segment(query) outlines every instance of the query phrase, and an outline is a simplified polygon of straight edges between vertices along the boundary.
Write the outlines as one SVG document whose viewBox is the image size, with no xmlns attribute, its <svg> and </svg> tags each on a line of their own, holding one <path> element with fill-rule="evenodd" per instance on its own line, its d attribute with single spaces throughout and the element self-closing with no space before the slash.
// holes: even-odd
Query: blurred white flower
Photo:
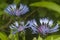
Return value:
<svg viewBox="0 0 60 40">
<path fill-rule="evenodd" d="M 8 6 L 4 11 L 10 14 L 10 15 L 14 15 L 19 16 L 25 14 L 29 11 L 29 7 L 28 9 L 27 5 L 20 4 L 20 6 L 21 7 L 17 8 L 16 4 L 12 4 Z"/>
</svg>

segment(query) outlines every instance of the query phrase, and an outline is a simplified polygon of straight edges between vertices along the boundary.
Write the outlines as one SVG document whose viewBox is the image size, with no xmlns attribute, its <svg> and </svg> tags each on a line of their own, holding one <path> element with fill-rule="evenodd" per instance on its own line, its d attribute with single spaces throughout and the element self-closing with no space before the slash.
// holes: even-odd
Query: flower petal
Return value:
<svg viewBox="0 0 60 40">
<path fill-rule="evenodd" d="M 47 24 L 49 20 L 46 18 L 44 19 L 43 20 L 44 24 Z"/>
<path fill-rule="evenodd" d="M 18 28 L 18 32 L 23 31 L 25 29 L 23 28 L 25 27 L 21 26 Z"/>
<path fill-rule="evenodd" d="M 59 28 L 58 23 L 55 27 L 50 29 L 51 30 L 55 30 Z"/>
<path fill-rule="evenodd" d="M 48 24 L 50 27 L 53 25 L 53 20 L 50 20 Z"/>
<path fill-rule="evenodd" d="M 29 7 L 28 9 L 27 5 L 22 5 L 22 3 L 19 10 L 21 11 L 19 13 L 22 15 L 29 11 Z"/>
<path fill-rule="evenodd" d="M 49 34 L 50 33 L 51 33 L 59 31 L 59 29 L 54 29 L 56 30 L 50 30 Z"/>
<path fill-rule="evenodd" d="M 43 19 L 40 19 L 40 23 L 43 24 Z"/>
<path fill-rule="evenodd" d="M 16 10 L 16 5 L 14 4 L 10 5 L 5 9 L 5 13 L 6 12 L 12 15 L 14 10 Z"/>
<path fill-rule="evenodd" d="M 19 9 L 20 10 L 22 10 L 24 7 L 21 3 Z"/>
<path fill-rule="evenodd" d="M 17 21 L 13 24 L 17 27 L 19 26 L 19 25 Z"/>
</svg>

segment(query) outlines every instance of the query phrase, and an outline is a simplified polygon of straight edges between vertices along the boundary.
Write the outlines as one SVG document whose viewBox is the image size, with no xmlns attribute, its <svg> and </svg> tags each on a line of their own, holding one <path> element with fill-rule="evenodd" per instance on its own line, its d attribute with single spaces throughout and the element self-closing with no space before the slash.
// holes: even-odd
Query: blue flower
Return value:
<svg viewBox="0 0 60 40">
<path fill-rule="evenodd" d="M 25 30 L 24 23 L 25 22 L 20 22 L 20 25 L 16 20 L 13 24 L 12 23 L 10 27 L 9 25 L 10 29 L 14 32 L 11 32 L 14 34 L 18 32 L 24 31 Z"/>
<path fill-rule="evenodd" d="M 37 34 L 38 33 L 37 26 L 38 26 L 35 19 L 27 21 L 26 26 L 26 28 L 31 28 L 32 32 L 32 34 Z"/>
<path fill-rule="evenodd" d="M 21 7 L 17 8 L 16 4 L 12 4 L 8 6 L 4 11 L 10 14 L 10 15 L 14 15 L 19 16 L 25 14 L 29 11 L 29 7 L 28 9 L 27 5 L 20 4 L 20 6 Z"/>
<path fill-rule="evenodd" d="M 58 27 L 59 29 L 59 25 L 57 24 L 53 27 L 52 28 L 53 24 L 53 20 L 50 20 L 46 18 L 41 19 L 39 21 L 41 22 L 38 22 L 42 24 L 38 25 L 35 19 L 34 19 L 27 21 L 27 23 L 25 25 L 23 20 L 22 22 L 21 20 L 20 25 L 17 21 L 10 26 L 10 27 L 13 31 L 13 33 L 24 31 L 26 28 L 31 28 L 32 34 L 36 34 L 40 33 L 44 35 L 48 35 L 46 34 L 51 33 L 59 31 Z"/>
<path fill-rule="evenodd" d="M 15 15 L 16 5 L 14 4 L 10 5 L 4 10 L 4 11 L 10 14 L 11 15 Z"/>
<path fill-rule="evenodd" d="M 53 23 L 53 20 L 50 20 L 46 18 L 42 18 L 44 19 L 40 19 L 40 23 L 42 24 L 38 27 L 38 30 L 41 34 L 46 35 L 46 34 L 55 32 L 59 31 L 58 27 L 59 29 L 59 25 L 57 24 L 53 27 L 52 28 Z"/>
</svg>

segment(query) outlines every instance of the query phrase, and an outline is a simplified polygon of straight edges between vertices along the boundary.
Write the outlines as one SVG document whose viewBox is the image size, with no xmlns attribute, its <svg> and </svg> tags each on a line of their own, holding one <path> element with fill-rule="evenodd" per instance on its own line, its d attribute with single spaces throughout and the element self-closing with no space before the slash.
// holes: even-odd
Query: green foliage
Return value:
<svg viewBox="0 0 60 40">
<path fill-rule="evenodd" d="M 39 34 L 38 40 L 43 40 L 40 36 Z"/>
<path fill-rule="evenodd" d="M 1 3 L 0 6 L 0 15 L 3 15 L 5 13 L 4 10 L 7 5 L 6 3 Z"/>
<path fill-rule="evenodd" d="M 0 11 L 0 15 L 4 14 L 4 11 Z"/>
<path fill-rule="evenodd" d="M 9 37 L 10 40 L 19 40 L 18 32 L 17 34 L 13 35 L 15 34 L 10 34 Z"/>
<path fill-rule="evenodd" d="M 17 4 L 21 1 L 19 0 L 14 0 L 14 3 Z"/>
<path fill-rule="evenodd" d="M 45 40 L 60 40 L 60 35 L 50 35 L 52 36 L 48 36 Z"/>
<path fill-rule="evenodd" d="M 42 2 L 38 2 L 30 4 L 30 6 L 39 7 L 44 7 L 50 9 L 59 13 L 60 13 L 60 5 L 57 4 L 53 2 L 43 1 Z"/>
<path fill-rule="evenodd" d="M 7 35 L 3 32 L 0 32 L 0 39 L 3 40 L 8 40 L 8 39 Z"/>
<path fill-rule="evenodd" d="M 0 10 L 4 9 L 5 7 L 6 9 L 7 4 L 5 3 L 1 3 L 0 6 Z"/>
</svg>

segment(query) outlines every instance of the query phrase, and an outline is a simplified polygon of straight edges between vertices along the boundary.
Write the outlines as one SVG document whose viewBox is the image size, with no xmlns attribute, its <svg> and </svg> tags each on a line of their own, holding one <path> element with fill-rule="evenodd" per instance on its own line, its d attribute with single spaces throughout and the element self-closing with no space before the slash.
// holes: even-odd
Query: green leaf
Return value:
<svg viewBox="0 0 60 40">
<path fill-rule="evenodd" d="M 14 0 L 14 3 L 17 4 L 21 1 L 19 0 Z"/>
<path fill-rule="evenodd" d="M 9 39 L 14 40 L 19 40 L 19 36 L 18 33 L 14 34 L 11 33 L 14 31 L 11 30 L 9 37 Z"/>
<path fill-rule="evenodd" d="M 0 15 L 3 15 L 4 13 L 4 11 L 0 11 Z"/>
<path fill-rule="evenodd" d="M 60 13 L 60 5 L 57 4 L 53 2 L 41 1 L 43 2 L 38 2 L 30 4 L 30 6 L 39 7 L 44 7 L 50 9 L 59 13 Z"/>
<path fill-rule="evenodd" d="M 54 14 L 57 19 L 60 15 L 60 14 L 56 13 L 54 13 Z"/>
<path fill-rule="evenodd" d="M 48 36 L 45 40 L 60 40 L 60 35 L 50 35 L 52 36 Z"/>
<path fill-rule="evenodd" d="M 0 32 L 0 39 L 3 40 L 8 40 L 8 38 L 6 34 L 2 32 Z"/>
<path fill-rule="evenodd" d="M 38 40 L 43 40 L 40 36 L 39 34 Z"/>
<path fill-rule="evenodd" d="M 4 10 L 6 8 L 7 4 L 5 3 L 1 3 L 0 6 L 0 15 L 4 14 L 5 13 Z"/>
<path fill-rule="evenodd" d="M 19 40 L 19 37 L 17 32 L 14 36 L 14 40 Z"/>
<path fill-rule="evenodd" d="M 57 23 L 60 24 L 60 21 L 58 19 Z"/>
<path fill-rule="evenodd" d="M 8 5 L 5 3 L 1 3 L 0 6 L 0 10 L 3 9 L 4 11 L 4 8 Z"/>
</svg>

